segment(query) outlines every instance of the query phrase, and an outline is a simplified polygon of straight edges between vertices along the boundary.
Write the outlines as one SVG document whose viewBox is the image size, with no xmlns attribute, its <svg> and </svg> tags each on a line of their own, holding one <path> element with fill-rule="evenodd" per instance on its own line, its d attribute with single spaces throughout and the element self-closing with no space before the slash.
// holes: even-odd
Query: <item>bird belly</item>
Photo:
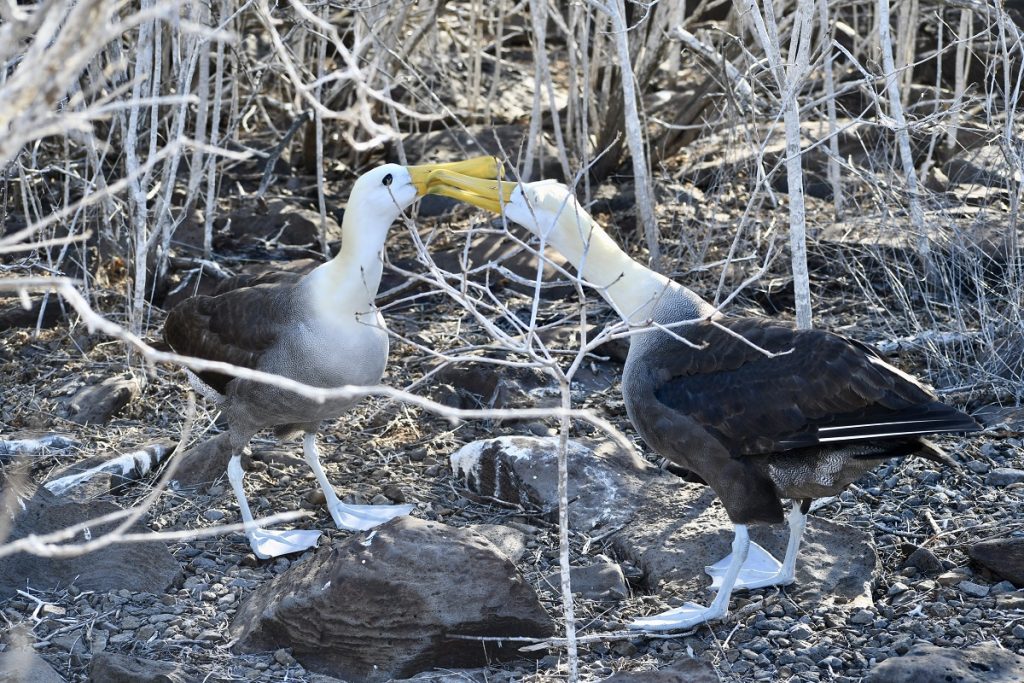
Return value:
<svg viewBox="0 0 1024 683">
<path fill-rule="evenodd" d="M 835 495 L 886 459 L 864 459 L 862 453 L 854 452 L 856 447 L 844 446 L 835 448 L 802 449 L 794 451 L 763 456 L 749 456 L 757 461 L 761 470 L 775 483 L 781 497 L 795 499 L 821 498 Z"/>
<path fill-rule="evenodd" d="M 271 352 L 264 356 L 259 369 L 316 387 L 369 386 L 379 384 L 385 370 L 389 348 L 387 332 L 382 326 L 351 324 L 343 326 L 321 324 L 316 326 L 300 325 Z M 260 428 L 292 424 L 313 424 L 338 417 L 360 399 L 356 398 L 330 399 L 322 402 L 302 396 L 290 390 L 270 385 L 248 381 L 232 383 L 230 394 L 233 411 Z"/>
</svg>

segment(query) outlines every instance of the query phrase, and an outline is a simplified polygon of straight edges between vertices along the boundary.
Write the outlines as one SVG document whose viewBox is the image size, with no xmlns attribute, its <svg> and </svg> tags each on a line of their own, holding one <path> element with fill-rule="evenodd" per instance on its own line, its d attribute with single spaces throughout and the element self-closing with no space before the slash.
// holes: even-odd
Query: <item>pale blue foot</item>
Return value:
<svg viewBox="0 0 1024 683">
<path fill-rule="evenodd" d="M 365 531 L 385 523 L 397 517 L 407 515 L 416 507 L 412 504 L 390 505 L 351 505 L 338 501 L 328 506 L 331 516 L 338 528 L 353 531 Z"/>
<path fill-rule="evenodd" d="M 316 546 L 322 532 L 313 530 L 271 530 L 258 528 L 247 533 L 248 540 L 255 555 L 261 559 L 267 559 L 292 553 L 301 552 Z"/>
<path fill-rule="evenodd" d="M 689 602 L 681 606 L 659 614 L 637 619 L 629 623 L 627 627 L 634 630 L 664 631 L 690 629 L 703 623 L 720 619 L 725 615 L 726 609 L 714 606 L 708 607 Z"/>
<path fill-rule="evenodd" d="M 750 543 L 747 557 L 740 570 L 733 588 L 753 589 L 777 585 L 787 585 L 792 583 L 794 579 L 792 572 L 786 572 L 780 562 L 764 549 L 755 543 Z M 731 554 L 710 566 L 705 567 L 705 572 L 712 577 L 711 591 L 721 589 L 722 581 L 732 559 Z"/>
</svg>

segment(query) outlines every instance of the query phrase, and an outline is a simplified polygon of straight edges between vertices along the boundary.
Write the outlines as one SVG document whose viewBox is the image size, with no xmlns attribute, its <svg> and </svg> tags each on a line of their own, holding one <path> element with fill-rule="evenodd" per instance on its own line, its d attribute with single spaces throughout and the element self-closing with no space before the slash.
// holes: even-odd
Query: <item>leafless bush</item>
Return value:
<svg viewBox="0 0 1024 683">
<path fill-rule="evenodd" d="M 64 295 L 82 320 L 127 343 L 135 363 L 184 360 L 160 355 L 142 343 L 159 326 L 158 306 L 184 226 L 202 233 L 191 262 L 197 269 L 231 269 L 214 252 L 215 219 L 228 208 L 274 196 L 285 177 L 277 163 L 314 178 L 321 221 L 319 249 L 326 254 L 327 179 L 349 178 L 393 142 L 403 161 L 402 137 L 419 132 L 513 123 L 525 129 L 523 148 L 503 150 L 525 179 L 551 138 L 559 171 L 597 209 L 612 189 L 634 197 L 634 211 L 612 210 L 624 225 L 611 228 L 636 256 L 667 272 L 692 277 L 719 302 L 730 301 L 779 247 L 788 244 L 792 266 L 771 263 L 776 272 L 794 275 L 799 324 L 840 303 L 862 317 L 872 313 L 878 340 L 909 340 L 942 389 L 976 401 L 1020 399 L 1024 380 L 1024 265 L 1018 216 L 1023 182 L 1018 112 L 1024 55 L 1018 19 L 992 0 L 841 3 L 661 0 L 407 2 L 186 0 L 44 0 L 36 4 L 0 3 L 0 255 L 4 290 Z M 579 348 L 551 349 L 540 342 L 536 317 L 539 285 L 531 317 L 518 318 L 488 289 L 433 265 L 426 244 L 416 244 L 426 272 L 410 273 L 457 302 L 512 363 L 544 368 L 560 383 L 563 437 L 574 419 L 596 419 L 572 409 L 568 382 L 596 342 L 627 331 L 612 327 L 587 340 L 586 290 L 573 278 L 581 303 Z M 497 413 L 453 413 L 409 394 L 371 389 L 457 418 Z M 482 349 L 432 350 L 448 363 L 481 358 Z M 999 150 L 989 168 L 971 168 L 971 155 L 983 148 Z M 567 645 L 573 653 L 572 602 L 565 584 Z M 99 292 L 114 292 L 121 304 L 100 306 Z M 788 211 L 788 231 L 779 228 L 781 209 Z M 563 510 L 562 559 L 568 558 Z"/>
</svg>

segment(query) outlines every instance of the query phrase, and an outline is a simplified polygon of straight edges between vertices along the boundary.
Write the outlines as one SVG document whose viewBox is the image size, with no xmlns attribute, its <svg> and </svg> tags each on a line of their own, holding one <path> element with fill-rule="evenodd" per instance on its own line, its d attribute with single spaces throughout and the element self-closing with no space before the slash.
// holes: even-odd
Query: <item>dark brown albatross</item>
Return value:
<svg viewBox="0 0 1024 683">
<path fill-rule="evenodd" d="M 430 171 L 445 167 L 474 176 L 495 177 L 497 165 L 491 156 L 451 164 L 405 167 L 391 163 L 371 170 L 354 182 L 342 225 L 342 247 L 336 257 L 307 274 L 275 273 L 254 278 L 236 278 L 214 296 L 194 296 L 171 310 L 164 325 L 164 340 L 178 353 L 272 373 L 317 387 L 370 386 L 380 383 L 390 348 L 383 318 L 374 305 L 383 269 L 382 252 L 390 225 L 425 191 Z M 241 453 L 259 430 L 272 428 L 280 439 L 303 432 L 304 456 L 322 488 L 330 514 L 339 529 L 365 530 L 411 511 L 413 505 L 348 505 L 340 501 L 321 466 L 315 436 L 322 421 L 338 417 L 357 401 L 343 398 L 319 402 L 277 387 L 214 372 L 187 373 L 197 391 L 219 406 L 228 423 L 232 454 L 227 473 L 237 499 L 253 553 L 262 558 L 300 551 L 315 545 L 320 531 L 260 529 L 255 523 L 242 487 Z"/>
<path fill-rule="evenodd" d="M 692 603 L 632 622 L 632 628 L 659 630 L 685 629 L 726 615 L 732 589 L 792 584 L 799 545 L 811 499 L 835 494 L 872 467 L 889 458 L 915 454 L 945 462 L 949 459 L 921 435 L 977 431 L 980 427 L 972 417 L 940 402 L 922 383 L 885 362 L 877 352 L 862 343 L 822 330 L 800 330 L 768 320 L 725 317 L 691 290 L 633 261 L 580 206 L 566 186 L 550 181 L 522 184 L 472 179 L 441 171 L 433 175 L 429 191 L 460 199 L 509 217 L 561 252 L 630 325 L 646 329 L 633 336 L 623 373 L 622 390 L 630 421 L 653 450 L 703 477 L 720 498 L 736 530 L 731 555 L 707 569 L 718 592 L 709 608 Z M 748 538 L 748 524 L 783 522 L 782 497 L 795 501 L 788 517 L 791 535 L 782 564 Z"/>
</svg>

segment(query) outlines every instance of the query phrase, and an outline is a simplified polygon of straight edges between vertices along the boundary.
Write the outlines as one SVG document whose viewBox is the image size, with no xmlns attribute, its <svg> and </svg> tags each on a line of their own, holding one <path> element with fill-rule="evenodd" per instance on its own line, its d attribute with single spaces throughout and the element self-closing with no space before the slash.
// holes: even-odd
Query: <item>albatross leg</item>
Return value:
<svg viewBox="0 0 1024 683">
<path fill-rule="evenodd" d="M 304 437 L 303 446 L 305 458 L 323 490 L 329 512 L 338 528 L 354 531 L 361 531 L 371 529 L 396 517 L 407 515 L 415 508 L 412 504 L 397 505 L 350 505 L 339 500 L 320 463 L 319 453 L 317 448 L 315 432 L 307 432 Z"/>
<path fill-rule="evenodd" d="M 731 561 L 722 578 L 721 587 L 710 606 L 706 607 L 693 603 L 687 603 L 680 607 L 655 615 L 638 619 L 628 624 L 629 629 L 641 630 L 662 631 L 688 629 L 705 622 L 720 619 L 726 615 L 733 587 L 746 559 L 751 543 L 746 525 L 736 524 L 734 528 L 734 538 L 732 546 Z"/>
<path fill-rule="evenodd" d="M 259 528 L 255 522 L 242 486 L 243 473 L 240 455 L 236 452 L 228 463 L 228 477 L 239 504 L 246 536 L 255 555 L 261 559 L 266 559 L 296 552 L 300 552 L 315 546 L 321 534 L 319 531 L 303 530 L 270 530 Z"/>
<path fill-rule="evenodd" d="M 806 523 L 807 501 L 795 500 L 788 516 L 789 536 L 785 558 L 781 563 L 756 543 L 751 543 L 749 554 L 738 575 L 734 588 L 753 589 L 777 585 L 789 585 L 795 581 L 795 566 L 801 539 Z M 704 569 L 712 578 L 711 590 L 720 589 L 725 574 L 731 564 L 731 555 Z"/>
</svg>

